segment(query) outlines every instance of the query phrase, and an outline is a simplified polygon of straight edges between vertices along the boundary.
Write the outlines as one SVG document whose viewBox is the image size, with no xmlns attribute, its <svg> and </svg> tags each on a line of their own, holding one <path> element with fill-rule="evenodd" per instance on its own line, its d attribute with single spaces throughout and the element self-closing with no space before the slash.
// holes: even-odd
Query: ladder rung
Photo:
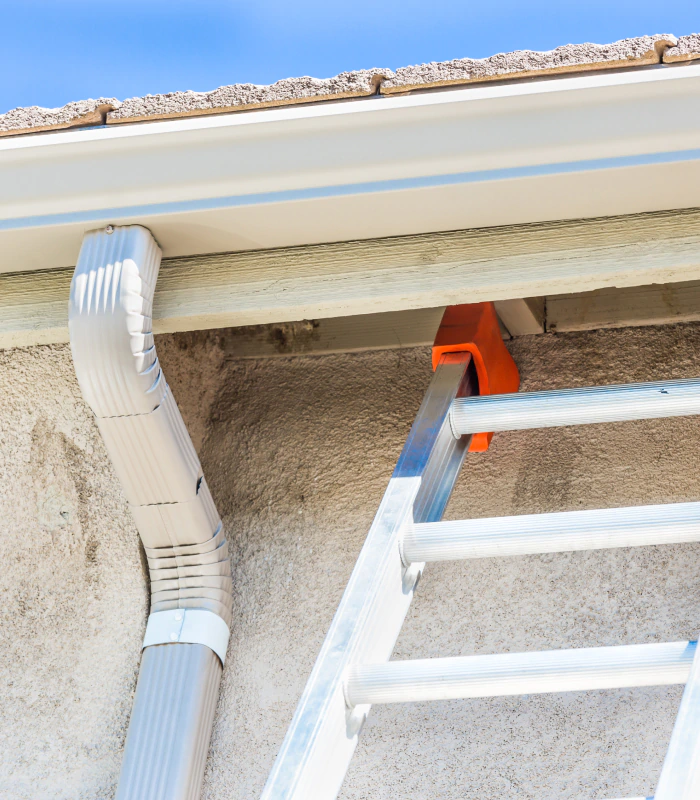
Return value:
<svg viewBox="0 0 700 800">
<path fill-rule="evenodd" d="M 700 502 L 682 503 L 491 518 L 414 524 L 407 528 L 402 542 L 402 556 L 406 564 L 422 562 L 504 556 L 691 542 L 700 541 Z"/>
<path fill-rule="evenodd" d="M 346 702 L 351 706 L 366 704 L 424 701 L 660 685 L 683 684 L 688 678 L 697 642 L 682 641 L 670 643 L 591 648 L 536 652 L 387 662 L 381 664 L 359 665 L 349 670 L 345 685 Z"/>
<path fill-rule="evenodd" d="M 452 402 L 451 418 L 454 431 L 458 435 L 483 432 L 515 430 L 691 415 L 700 413 L 700 379 L 683 380 L 511 394 L 458 398 Z"/>
</svg>

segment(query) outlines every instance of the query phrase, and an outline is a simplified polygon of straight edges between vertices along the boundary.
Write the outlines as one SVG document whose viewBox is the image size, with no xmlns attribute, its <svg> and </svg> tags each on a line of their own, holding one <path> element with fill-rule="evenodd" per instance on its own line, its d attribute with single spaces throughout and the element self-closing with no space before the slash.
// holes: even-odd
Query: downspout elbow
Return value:
<svg viewBox="0 0 700 800">
<path fill-rule="evenodd" d="M 80 388 L 92 411 L 137 527 L 147 555 L 151 582 L 151 607 L 144 642 L 145 647 L 117 797 L 132 800 L 194 800 L 199 796 L 222 668 L 226 653 L 232 609 L 232 578 L 226 538 L 196 453 L 176 403 L 159 365 L 152 330 L 152 305 L 162 253 L 149 231 L 141 226 L 111 227 L 86 234 L 70 288 L 69 323 L 71 349 Z M 181 727 L 169 725 L 173 702 L 182 704 Z M 163 692 L 163 681 L 172 681 L 174 693 Z"/>
</svg>

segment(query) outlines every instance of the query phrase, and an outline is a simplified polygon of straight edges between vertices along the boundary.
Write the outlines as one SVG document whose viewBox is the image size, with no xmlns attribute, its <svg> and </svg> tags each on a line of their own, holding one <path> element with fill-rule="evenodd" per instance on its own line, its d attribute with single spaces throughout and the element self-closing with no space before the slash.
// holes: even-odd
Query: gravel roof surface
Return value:
<svg viewBox="0 0 700 800">
<path fill-rule="evenodd" d="M 658 34 L 621 40 L 608 44 L 568 44 L 546 52 L 525 50 L 499 54 L 483 59 L 468 58 L 389 69 L 372 69 L 347 72 L 325 79 L 306 77 L 284 79 L 270 85 L 237 84 L 220 87 L 208 92 L 181 91 L 120 100 L 113 98 L 90 99 L 69 103 L 61 108 L 49 109 L 34 106 L 15 109 L 0 115 L 0 136 L 17 135 L 80 127 L 140 122 L 200 115 L 207 115 L 295 104 L 385 95 L 449 86 L 607 69 L 615 69 L 700 60 L 700 33 L 678 37 L 668 34 Z"/>
</svg>

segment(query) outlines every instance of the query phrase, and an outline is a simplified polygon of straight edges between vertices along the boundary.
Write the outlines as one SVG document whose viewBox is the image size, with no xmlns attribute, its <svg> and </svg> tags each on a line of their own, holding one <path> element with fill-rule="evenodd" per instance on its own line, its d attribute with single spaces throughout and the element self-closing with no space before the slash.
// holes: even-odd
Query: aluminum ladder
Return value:
<svg viewBox="0 0 700 800">
<path fill-rule="evenodd" d="M 434 374 L 262 794 L 263 800 L 330 800 L 337 797 L 371 704 L 677 684 L 686 685 L 654 800 L 697 800 L 700 796 L 700 658 L 695 658 L 696 641 L 399 661 L 389 661 L 425 562 L 700 541 L 700 502 L 440 522 L 467 450 L 487 448 L 491 432 L 700 414 L 700 379 L 525 393 L 493 393 L 500 386 L 511 392 L 518 386 L 517 371 L 501 340 L 492 303 L 448 307 L 433 350 Z"/>
</svg>

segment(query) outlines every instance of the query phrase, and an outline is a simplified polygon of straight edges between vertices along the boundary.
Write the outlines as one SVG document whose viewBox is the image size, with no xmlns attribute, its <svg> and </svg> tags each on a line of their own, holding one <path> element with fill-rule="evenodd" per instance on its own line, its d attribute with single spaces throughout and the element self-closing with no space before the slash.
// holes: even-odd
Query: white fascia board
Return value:
<svg viewBox="0 0 700 800">
<path fill-rule="evenodd" d="M 700 65 L 684 65 L 486 85 L 414 94 L 6 138 L 0 142 L 0 272 L 57 268 L 73 264 L 84 232 L 105 224 L 138 223 L 151 229 L 167 256 L 247 250 L 551 220 L 593 217 L 700 206 Z"/>
</svg>

